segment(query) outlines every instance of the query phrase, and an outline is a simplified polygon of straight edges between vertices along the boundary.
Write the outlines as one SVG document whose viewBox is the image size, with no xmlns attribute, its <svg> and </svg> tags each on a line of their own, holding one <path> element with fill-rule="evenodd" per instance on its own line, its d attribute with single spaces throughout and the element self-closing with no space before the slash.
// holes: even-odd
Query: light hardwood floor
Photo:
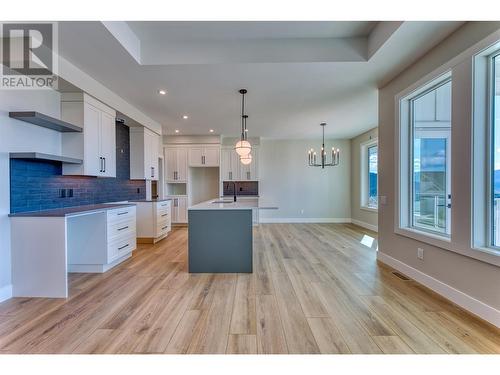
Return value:
<svg viewBox="0 0 500 375">
<path fill-rule="evenodd" d="M 71 274 L 70 299 L 15 298 L 0 304 L 0 353 L 500 353 L 500 330 L 477 319 L 411 280 L 404 280 L 393 274 L 393 270 L 376 262 L 376 234 L 353 225 L 331 224 L 270 224 L 257 227 L 254 232 L 254 274 L 188 274 L 186 265 L 187 255 L 187 228 L 177 229 L 166 239 L 154 245 L 141 245 L 130 260 L 104 274 Z"/>
</svg>

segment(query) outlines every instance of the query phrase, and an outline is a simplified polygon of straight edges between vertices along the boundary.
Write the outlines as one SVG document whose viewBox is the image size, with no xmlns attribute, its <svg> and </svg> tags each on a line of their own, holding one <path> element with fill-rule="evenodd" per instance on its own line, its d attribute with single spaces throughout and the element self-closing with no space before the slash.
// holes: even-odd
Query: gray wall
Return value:
<svg viewBox="0 0 500 375">
<path fill-rule="evenodd" d="M 378 137 L 378 129 L 374 128 L 356 137 L 351 139 L 351 217 L 356 224 L 357 220 L 360 224 L 367 224 L 372 227 L 377 227 L 378 223 L 378 213 L 361 208 L 361 144 L 370 140 Z"/>
<path fill-rule="evenodd" d="M 336 167 L 317 168 L 307 166 L 307 152 L 312 147 L 317 150 L 320 146 L 320 138 L 311 140 L 261 140 L 260 151 L 259 176 L 260 174 L 259 193 L 262 198 L 278 205 L 280 210 L 266 211 L 261 211 L 261 219 L 279 221 L 330 221 L 334 219 L 350 219 L 351 215 L 350 198 L 350 140 L 328 140 L 324 142 L 327 150 L 334 146 L 341 150 L 341 164 Z"/>
<path fill-rule="evenodd" d="M 397 198 L 395 194 L 395 132 L 396 128 L 395 117 L 395 95 L 402 91 L 498 29 L 500 22 L 472 22 L 466 24 L 417 62 L 379 91 L 379 195 L 387 196 L 387 205 L 379 205 L 379 251 L 384 253 L 492 307 L 500 310 L 500 269 L 496 266 L 403 236 L 395 234 L 395 204 Z M 453 126 L 452 151 L 453 210 L 461 215 L 452 225 L 452 244 L 458 246 L 470 246 L 470 231 L 471 225 L 470 200 L 470 105 L 471 57 L 453 71 L 454 97 L 452 107 L 457 123 Z M 416 256 L 417 247 L 425 248 L 425 256 L 423 261 L 418 260 Z"/>
</svg>

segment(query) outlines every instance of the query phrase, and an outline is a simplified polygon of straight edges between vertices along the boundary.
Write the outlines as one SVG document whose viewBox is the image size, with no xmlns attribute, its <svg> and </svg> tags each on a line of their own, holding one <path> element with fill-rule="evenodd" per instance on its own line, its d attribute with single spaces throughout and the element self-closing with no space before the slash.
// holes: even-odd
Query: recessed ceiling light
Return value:
<svg viewBox="0 0 500 375">
<path fill-rule="evenodd" d="M 212 133 L 214 132 L 214 129 L 210 129 L 209 132 Z"/>
<path fill-rule="evenodd" d="M 158 93 L 161 95 L 166 95 L 167 91 L 163 89 L 159 89 L 161 90 L 158 90 Z"/>
<path fill-rule="evenodd" d="M 175 129 L 175 133 L 179 133 L 179 130 L 177 129 Z"/>
<path fill-rule="evenodd" d="M 188 119 L 189 118 L 188 115 L 183 115 L 183 117 L 182 115 L 183 119 Z"/>
</svg>

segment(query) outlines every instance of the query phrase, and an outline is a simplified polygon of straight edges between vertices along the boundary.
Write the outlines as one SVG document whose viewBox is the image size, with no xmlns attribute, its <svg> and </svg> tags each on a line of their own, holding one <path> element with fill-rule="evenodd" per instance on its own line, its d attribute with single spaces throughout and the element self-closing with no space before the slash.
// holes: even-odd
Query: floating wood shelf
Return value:
<svg viewBox="0 0 500 375">
<path fill-rule="evenodd" d="M 57 155 L 47 154 L 36 152 L 15 152 L 15 153 L 9 153 L 10 159 L 31 159 L 51 161 L 55 161 L 72 164 L 82 164 L 83 160 L 79 159 L 61 156 Z"/>
<path fill-rule="evenodd" d="M 60 132 L 81 132 L 84 130 L 80 127 L 72 124 L 34 111 L 25 111 L 23 112 L 9 112 L 9 117 L 43 127 L 54 130 Z"/>
</svg>

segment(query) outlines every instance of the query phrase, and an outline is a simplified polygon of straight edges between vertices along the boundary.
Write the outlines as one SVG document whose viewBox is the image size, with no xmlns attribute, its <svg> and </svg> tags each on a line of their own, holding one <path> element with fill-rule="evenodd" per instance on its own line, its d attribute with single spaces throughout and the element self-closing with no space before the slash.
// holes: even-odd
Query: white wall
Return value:
<svg viewBox="0 0 500 375">
<path fill-rule="evenodd" d="M 379 91 L 379 195 L 387 196 L 387 205 L 379 205 L 379 258 L 412 274 L 410 275 L 486 319 L 495 320 L 500 326 L 500 267 L 456 253 L 461 248 L 471 247 L 471 203 L 470 194 L 471 178 L 470 159 L 472 56 L 465 56 L 452 67 L 453 91 L 452 160 L 452 208 L 457 215 L 457 220 L 452 221 L 452 251 L 395 233 L 395 206 L 397 199 L 395 190 L 396 154 L 395 134 L 397 125 L 395 119 L 395 96 L 490 34 L 500 29 L 500 22 L 468 22 L 412 66 Z M 418 246 L 425 250 L 424 260 L 419 260 L 416 255 Z"/>
<path fill-rule="evenodd" d="M 18 90 L 14 91 L 0 90 L 0 297 L 8 295 L 11 282 L 10 224 L 8 216 L 10 209 L 10 190 L 9 186 L 10 180 L 9 152 L 22 151 L 35 151 L 54 154 L 60 154 L 61 150 L 60 133 L 23 122 L 8 117 L 8 111 L 35 110 L 54 117 L 60 117 L 60 94 L 54 91 L 42 90 Z"/>
<path fill-rule="evenodd" d="M 320 168 L 307 166 L 307 151 L 312 147 L 318 149 L 319 138 L 312 140 L 261 140 L 259 170 L 259 195 L 264 199 L 276 204 L 280 208 L 277 210 L 261 211 L 260 216 L 261 221 L 326 221 L 349 221 L 351 216 L 350 199 L 350 140 L 327 140 L 325 145 L 327 149 L 335 145 L 341 150 L 341 161 L 340 166 Z"/>
<path fill-rule="evenodd" d="M 351 139 L 351 217 L 354 223 L 375 230 L 378 225 L 378 212 L 368 210 L 361 208 L 361 175 L 362 171 L 361 148 L 361 144 L 370 140 L 378 138 L 378 129 L 374 128 L 356 137 Z"/>
</svg>

